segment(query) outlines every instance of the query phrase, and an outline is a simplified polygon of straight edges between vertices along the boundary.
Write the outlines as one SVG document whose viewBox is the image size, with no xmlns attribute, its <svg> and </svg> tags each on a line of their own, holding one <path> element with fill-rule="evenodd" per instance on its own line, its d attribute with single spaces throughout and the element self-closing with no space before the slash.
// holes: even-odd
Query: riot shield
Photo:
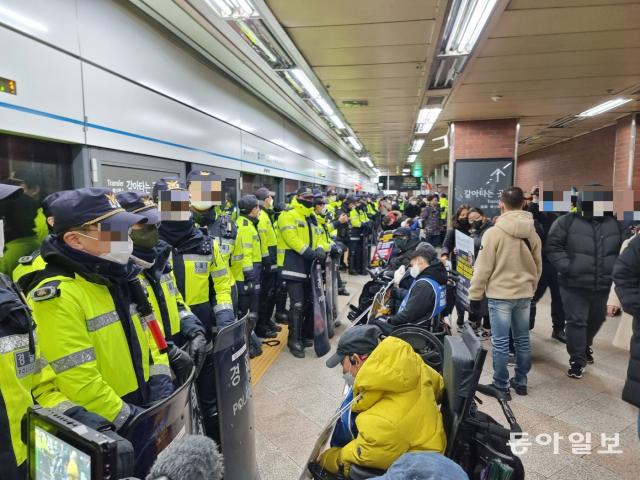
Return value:
<svg viewBox="0 0 640 480">
<path fill-rule="evenodd" d="M 333 315 L 334 307 L 334 294 L 333 289 L 334 285 L 333 276 L 334 275 L 333 260 L 330 255 L 327 255 L 325 263 L 325 287 L 326 321 L 328 338 L 331 339 L 334 335 Z"/>
<path fill-rule="evenodd" d="M 362 274 L 367 274 L 367 267 L 370 263 L 371 259 L 369 249 L 369 235 L 367 231 L 363 231 L 363 234 L 361 238 L 362 246 Z"/>
<path fill-rule="evenodd" d="M 219 331 L 216 337 L 213 350 L 220 432 L 220 447 L 224 460 L 225 478 L 237 480 L 260 480 L 256 458 L 255 443 L 255 432 L 249 351 L 247 343 L 247 315 L 235 323 Z"/>
<path fill-rule="evenodd" d="M 314 349 L 317 356 L 321 357 L 327 354 L 330 350 L 330 343 L 328 338 L 326 312 L 325 297 L 323 288 L 322 269 L 320 264 L 315 259 L 311 266 L 311 284 L 314 319 Z"/>
<path fill-rule="evenodd" d="M 184 384 L 175 390 L 173 394 L 135 417 L 121 435 L 125 439 L 132 443 L 134 450 L 134 477 L 145 478 L 158 455 L 175 441 L 187 435 L 194 434 L 201 434 L 203 430 L 195 386 L 195 368 L 193 368 L 192 373 Z"/>
</svg>

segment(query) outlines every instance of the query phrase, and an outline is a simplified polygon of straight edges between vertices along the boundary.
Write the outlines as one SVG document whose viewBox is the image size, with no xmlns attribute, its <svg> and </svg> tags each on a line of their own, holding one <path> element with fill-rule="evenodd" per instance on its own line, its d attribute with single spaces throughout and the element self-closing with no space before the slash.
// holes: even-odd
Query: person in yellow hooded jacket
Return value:
<svg viewBox="0 0 640 480">
<path fill-rule="evenodd" d="M 352 407 L 358 432 L 357 437 L 342 448 L 334 447 L 324 452 L 319 465 L 333 473 L 337 473 L 341 463 L 345 466 L 344 472 L 347 477 L 352 464 L 387 470 L 402 454 L 425 451 L 443 454 L 446 447 L 446 435 L 438 406 L 444 395 L 444 382 L 440 374 L 427 365 L 408 343 L 395 337 L 388 337 L 380 342 L 381 331 L 375 324 L 351 328 L 344 332 L 338 343 L 337 351 L 327 360 L 326 365 L 331 368 L 341 365 L 347 383 L 352 383 L 355 402 Z"/>
</svg>

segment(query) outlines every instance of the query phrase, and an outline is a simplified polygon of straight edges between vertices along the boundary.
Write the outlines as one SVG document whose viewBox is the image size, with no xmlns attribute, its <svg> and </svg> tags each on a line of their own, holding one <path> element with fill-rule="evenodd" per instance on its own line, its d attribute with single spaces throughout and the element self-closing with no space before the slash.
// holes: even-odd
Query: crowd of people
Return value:
<svg viewBox="0 0 640 480">
<path fill-rule="evenodd" d="M 458 296 L 454 301 L 458 327 L 468 322 L 481 340 L 492 339 L 494 370 L 493 387 L 510 399 L 511 389 L 520 395 L 527 395 L 527 375 L 531 367 L 530 329 L 534 326 L 537 301 L 550 289 L 553 338 L 566 344 L 570 359 L 567 375 L 578 380 L 592 359 L 592 343 L 606 317 L 623 311 L 639 319 L 640 243 L 628 240 L 630 229 L 612 216 L 598 216 L 583 208 L 579 193 L 569 214 L 540 211 L 538 189 L 526 194 L 518 187 L 505 188 L 500 195 L 500 215 L 490 220 L 481 208 L 462 205 L 450 213 L 446 194 L 406 195 L 344 194 L 303 185 L 282 203 L 275 203 L 276 193 L 262 187 L 240 198 L 232 210 L 220 205 L 220 183 L 209 170 L 194 170 L 184 179 L 173 177 L 158 178 L 151 192 L 111 190 L 99 187 L 56 192 L 41 199 L 40 191 L 18 173 L 0 183 L 0 215 L 3 235 L 0 283 L 0 360 L 13 377 L 3 381 L 2 391 L 16 400 L 2 403 L 11 428 L 12 444 L 0 447 L 10 452 L 15 472 L 24 472 L 26 448 L 14 434 L 27 407 L 35 402 L 76 419 L 123 442 L 118 434 L 136 415 L 173 392 L 172 378 L 185 379 L 194 367 L 206 433 L 217 438 L 218 424 L 212 345 L 217 331 L 247 317 L 250 357 L 262 354 L 263 339 L 275 339 L 285 323 L 288 327 L 287 347 L 292 355 L 301 359 L 313 344 L 314 330 L 311 278 L 314 261 L 323 265 L 329 255 L 349 275 L 368 275 L 367 239 L 378 239 L 378 232 L 392 230 L 394 247 L 388 265 L 394 279 L 394 313 L 376 321 L 372 335 L 400 325 L 421 323 L 437 316 L 448 304 L 447 270 L 457 270 L 456 231 L 471 237 L 473 272 L 467 302 Z M 394 369 L 378 357 L 392 357 L 400 370 L 413 369 L 420 386 L 429 383 L 429 404 L 435 408 L 442 393 L 442 378 L 389 339 L 373 353 L 373 340 L 368 339 L 370 349 L 340 350 L 338 361 L 352 378 L 354 365 L 362 386 L 383 392 L 394 383 L 382 367 Z M 632 340 L 630 316 L 618 341 L 631 347 L 631 367 L 623 398 L 640 407 L 640 368 L 640 335 L 638 327 Z M 148 297 L 168 349 L 161 352 L 139 309 Z M 444 442 L 441 427 L 431 425 L 428 431 L 414 431 L 427 450 L 442 453 Z M 339 463 L 353 461 L 354 451 L 329 451 L 324 461 L 334 471 Z M 388 433 L 390 442 L 406 442 L 407 432 Z M 339 294 L 349 295 L 344 281 L 338 274 Z M 515 375 L 509 379 L 509 364 L 515 364 Z"/>
</svg>

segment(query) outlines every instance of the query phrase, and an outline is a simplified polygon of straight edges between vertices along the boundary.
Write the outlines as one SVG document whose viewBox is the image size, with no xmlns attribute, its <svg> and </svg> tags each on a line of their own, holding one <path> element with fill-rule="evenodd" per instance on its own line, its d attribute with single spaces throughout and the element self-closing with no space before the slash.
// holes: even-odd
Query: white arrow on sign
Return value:
<svg viewBox="0 0 640 480">
<path fill-rule="evenodd" d="M 499 168 L 495 170 L 490 176 L 496 175 L 496 180 L 499 181 L 499 178 L 500 174 L 501 174 L 506 177 L 506 176 Z"/>
</svg>

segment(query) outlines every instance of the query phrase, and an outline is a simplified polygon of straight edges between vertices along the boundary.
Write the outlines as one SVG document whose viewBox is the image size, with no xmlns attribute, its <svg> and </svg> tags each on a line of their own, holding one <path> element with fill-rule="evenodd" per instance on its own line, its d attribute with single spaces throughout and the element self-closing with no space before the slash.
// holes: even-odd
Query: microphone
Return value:
<svg viewBox="0 0 640 480">
<path fill-rule="evenodd" d="M 223 458 L 215 441 L 205 436 L 199 435 L 188 435 L 172 444 L 159 455 L 145 480 L 154 480 L 163 477 L 169 480 L 189 480 L 200 479 L 221 480 L 224 472 Z"/>
</svg>

